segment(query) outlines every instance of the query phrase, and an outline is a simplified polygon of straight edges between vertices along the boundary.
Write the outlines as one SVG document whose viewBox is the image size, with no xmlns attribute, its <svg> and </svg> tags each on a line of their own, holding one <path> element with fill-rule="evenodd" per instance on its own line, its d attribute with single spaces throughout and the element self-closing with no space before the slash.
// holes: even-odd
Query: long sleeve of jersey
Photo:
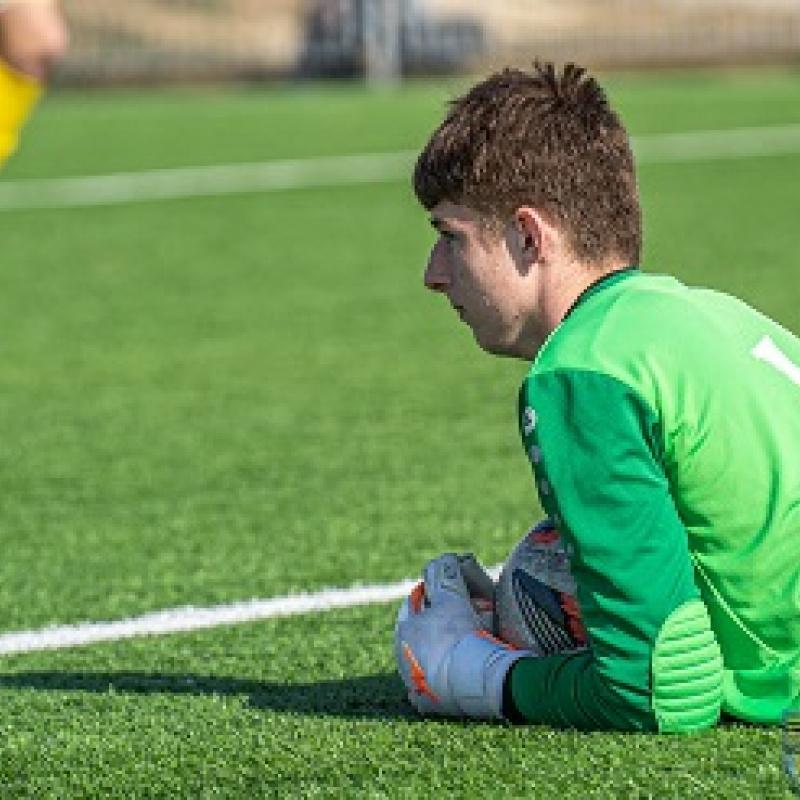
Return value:
<svg viewBox="0 0 800 800">
<path fill-rule="evenodd" d="M 590 649 L 582 653 L 520 660 L 511 675 L 511 693 L 516 708 L 527 720 L 581 729 L 652 730 L 692 730 L 714 724 L 720 711 L 722 665 L 719 650 L 694 581 L 686 531 L 672 499 L 665 473 L 658 419 L 633 389 L 606 374 L 580 370 L 553 370 L 530 376 L 520 392 L 521 428 L 543 508 L 559 528 L 570 555 L 581 615 L 589 635 Z"/>
</svg>

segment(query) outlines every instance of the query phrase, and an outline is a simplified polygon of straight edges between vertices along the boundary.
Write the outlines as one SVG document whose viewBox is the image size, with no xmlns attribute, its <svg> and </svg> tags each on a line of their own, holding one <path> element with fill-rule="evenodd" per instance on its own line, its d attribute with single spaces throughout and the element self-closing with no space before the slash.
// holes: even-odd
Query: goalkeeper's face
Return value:
<svg viewBox="0 0 800 800">
<path fill-rule="evenodd" d="M 470 327 L 477 342 L 486 352 L 529 359 L 536 353 L 536 311 L 539 293 L 538 278 L 535 270 L 531 269 L 525 243 L 526 237 L 514 220 L 505 225 L 501 223 L 490 223 L 474 209 L 445 201 L 438 204 L 431 211 L 431 224 L 439 235 L 431 251 L 424 276 L 425 287 L 445 295 L 462 320 Z"/>
</svg>

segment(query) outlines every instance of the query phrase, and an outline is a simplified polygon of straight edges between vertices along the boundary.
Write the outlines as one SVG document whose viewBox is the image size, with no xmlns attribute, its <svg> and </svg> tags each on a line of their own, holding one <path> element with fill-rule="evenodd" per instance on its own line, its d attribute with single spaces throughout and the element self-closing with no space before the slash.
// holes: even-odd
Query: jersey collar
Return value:
<svg viewBox="0 0 800 800">
<path fill-rule="evenodd" d="M 561 321 L 562 323 L 573 313 L 575 309 L 591 296 L 604 289 L 640 272 L 638 265 L 632 265 L 606 274 L 588 286 L 578 297 L 565 314 Z"/>
</svg>

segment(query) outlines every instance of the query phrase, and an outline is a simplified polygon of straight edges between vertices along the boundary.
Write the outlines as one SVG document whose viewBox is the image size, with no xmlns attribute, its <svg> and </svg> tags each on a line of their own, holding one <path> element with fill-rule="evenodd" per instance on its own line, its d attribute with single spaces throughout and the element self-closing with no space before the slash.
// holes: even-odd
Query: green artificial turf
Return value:
<svg viewBox="0 0 800 800">
<path fill-rule="evenodd" d="M 780 769 L 779 737 L 775 732 L 731 726 L 688 737 L 557 732 L 544 728 L 419 719 L 412 715 L 383 638 L 394 614 L 387 605 L 328 613 L 323 621 L 308 616 L 156 640 L 141 640 L 61 653 L 8 658 L 0 680 L 2 755 L 0 762 L 0 796 L 41 798 L 262 797 L 473 797 L 596 798 L 789 798 Z"/>
<path fill-rule="evenodd" d="M 90 208 L 0 213 L 0 534 L 0 629 L 9 631 L 84 620 L 114 619 L 167 607 L 211 604 L 412 576 L 427 559 L 447 549 L 472 549 L 487 563 L 499 562 L 540 511 L 515 429 L 516 389 L 526 367 L 483 355 L 444 301 L 423 291 L 421 275 L 432 234 L 405 181 L 381 184 Z M 0 664 L 0 797 L 476 797 L 784 797 L 777 732 L 731 726 L 688 738 L 592 735 L 415 719 L 403 698 L 390 653 L 395 606 L 389 604 L 186 634 L 3 658 Z M 350 87 L 96 93 L 64 93 L 47 99 L 2 178 L 7 180 L 420 148 L 456 85 L 376 93 Z M 796 279 L 797 154 L 774 157 L 643 166 L 640 174 L 646 225 L 645 269 L 733 292 L 800 332 L 800 286 Z M 791 72 L 612 76 L 611 93 L 634 134 L 800 122 L 800 85 Z"/>
</svg>

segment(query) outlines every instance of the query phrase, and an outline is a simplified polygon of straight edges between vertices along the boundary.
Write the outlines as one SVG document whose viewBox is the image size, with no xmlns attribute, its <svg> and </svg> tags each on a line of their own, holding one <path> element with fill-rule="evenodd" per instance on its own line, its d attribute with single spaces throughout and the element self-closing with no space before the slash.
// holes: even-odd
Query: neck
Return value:
<svg viewBox="0 0 800 800">
<path fill-rule="evenodd" d="M 570 312 L 583 294 L 593 285 L 605 277 L 628 267 L 627 263 L 614 261 L 600 266 L 590 266 L 577 262 L 554 269 L 543 266 L 542 287 L 536 312 L 530 316 L 528 326 L 520 340 L 520 347 L 517 356 L 528 361 L 533 360 L 546 340 Z"/>
</svg>

